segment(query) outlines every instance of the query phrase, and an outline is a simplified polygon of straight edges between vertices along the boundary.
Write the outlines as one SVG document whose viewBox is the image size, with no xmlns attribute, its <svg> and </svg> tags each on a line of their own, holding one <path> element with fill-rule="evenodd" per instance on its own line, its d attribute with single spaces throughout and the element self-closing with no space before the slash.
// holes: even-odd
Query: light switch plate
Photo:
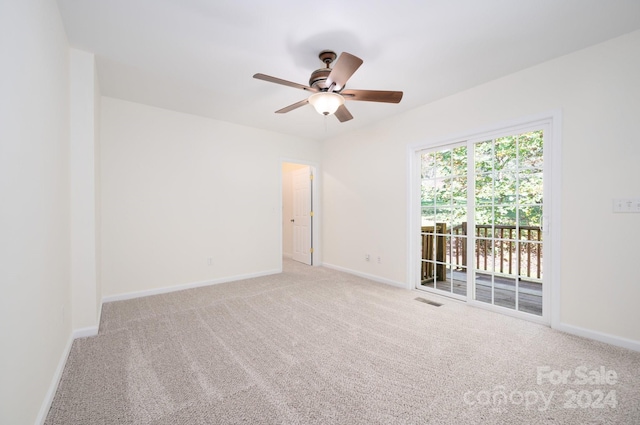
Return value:
<svg viewBox="0 0 640 425">
<path fill-rule="evenodd" d="M 640 213 L 640 198 L 619 198 L 613 200 L 613 213 Z"/>
</svg>

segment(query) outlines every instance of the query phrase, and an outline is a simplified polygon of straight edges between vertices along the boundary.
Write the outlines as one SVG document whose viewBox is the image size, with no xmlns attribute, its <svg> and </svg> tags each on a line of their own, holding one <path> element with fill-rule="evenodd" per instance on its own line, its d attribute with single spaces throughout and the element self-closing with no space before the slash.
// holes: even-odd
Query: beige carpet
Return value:
<svg viewBox="0 0 640 425">
<path fill-rule="evenodd" d="M 640 353 L 563 334 L 539 325 L 449 301 L 439 308 L 414 299 L 434 297 L 413 291 L 402 290 L 324 268 L 313 268 L 286 261 L 283 274 L 162 295 L 104 304 L 99 336 L 75 341 L 46 423 L 51 424 L 409 424 L 640 424 Z M 560 379 L 562 371 L 570 372 L 565 383 Z"/>
</svg>

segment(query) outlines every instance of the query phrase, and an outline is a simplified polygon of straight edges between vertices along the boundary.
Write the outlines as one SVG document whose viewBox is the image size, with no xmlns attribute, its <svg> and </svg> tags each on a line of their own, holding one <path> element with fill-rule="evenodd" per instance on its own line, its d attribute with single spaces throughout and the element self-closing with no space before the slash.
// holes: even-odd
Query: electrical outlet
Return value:
<svg viewBox="0 0 640 425">
<path fill-rule="evenodd" d="M 369 262 L 370 260 L 370 256 L 369 254 L 365 254 L 365 261 Z"/>
<path fill-rule="evenodd" d="M 377 258 L 377 263 L 380 264 L 381 264 L 381 258 L 379 255 Z"/>
<path fill-rule="evenodd" d="M 212 265 L 213 263 L 212 257 L 208 257 L 207 259 L 207 263 L 208 265 Z"/>
</svg>

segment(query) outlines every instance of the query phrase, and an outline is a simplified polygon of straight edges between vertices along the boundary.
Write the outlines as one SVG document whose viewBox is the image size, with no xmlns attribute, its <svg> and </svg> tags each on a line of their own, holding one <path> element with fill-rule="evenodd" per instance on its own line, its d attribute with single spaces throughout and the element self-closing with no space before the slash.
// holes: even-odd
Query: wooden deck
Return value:
<svg viewBox="0 0 640 425">
<path fill-rule="evenodd" d="M 524 280 L 518 281 L 518 310 L 524 312 L 540 316 L 542 315 L 542 283 Z M 500 306 L 515 310 L 516 304 L 515 300 L 516 296 L 515 280 L 506 278 L 495 277 L 494 290 L 494 304 Z M 435 288 L 444 292 L 465 296 L 467 295 L 467 286 L 466 273 L 457 271 L 453 273 L 453 281 L 449 272 L 447 275 L 447 281 L 436 281 Z M 487 303 L 491 303 L 491 276 L 486 274 L 476 273 L 476 300 Z M 431 280 L 422 282 L 422 286 L 426 288 L 434 288 L 434 282 Z M 453 282 L 453 290 L 451 285 Z"/>
</svg>

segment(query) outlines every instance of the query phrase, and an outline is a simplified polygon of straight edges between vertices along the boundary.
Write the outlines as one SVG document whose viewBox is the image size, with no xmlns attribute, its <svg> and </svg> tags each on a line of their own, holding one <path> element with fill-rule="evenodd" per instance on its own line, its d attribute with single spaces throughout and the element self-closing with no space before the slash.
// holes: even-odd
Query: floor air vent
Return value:
<svg viewBox="0 0 640 425">
<path fill-rule="evenodd" d="M 420 297 L 418 297 L 414 300 L 424 303 L 438 307 L 442 306 L 443 304 L 433 301 Z"/>
</svg>

